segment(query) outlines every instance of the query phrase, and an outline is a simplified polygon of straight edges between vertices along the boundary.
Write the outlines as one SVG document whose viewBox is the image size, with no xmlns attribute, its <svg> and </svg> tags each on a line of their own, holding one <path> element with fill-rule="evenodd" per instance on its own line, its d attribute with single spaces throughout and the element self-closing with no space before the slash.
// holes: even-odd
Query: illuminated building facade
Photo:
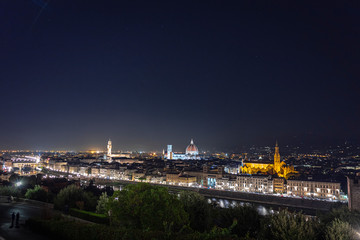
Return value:
<svg viewBox="0 0 360 240">
<path fill-rule="evenodd" d="M 251 175 L 253 176 L 245 175 L 238 175 L 237 178 L 237 191 L 249 192 L 268 193 L 273 193 L 273 181 L 270 176 L 256 175 Z"/>
<path fill-rule="evenodd" d="M 285 179 L 283 178 L 274 178 L 273 181 L 273 189 L 275 193 L 284 193 L 286 192 L 285 183 Z"/>
<path fill-rule="evenodd" d="M 274 169 L 276 172 L 280 172 L 281 170 L 281 163 L 278 144 L 277 141 L 275 147 L 274 162 Z"/>
<path fill-rule="evenodd" d="M 112 142 L 109 138 L 107 145 L 107 155 L 106 155 L 103 157 L 109 161 L 107 162 L 114 162 L 114 160 L 117 161 L 115 158 L 131 158 L 131 153 L 119 153 L 113 154 L 112 151 Z"/>
<path fill-rule="evenodd" d="M 195 176 L 192 176 L 187 174 L 171 173 L 167 173 L 166 176 L 166 182 L 169 183 L 180 185 L 188 185 L 196 183 L 196 179 L 197 180 Z"/>
<path fill-rule="evenodd" d="M 244 166 L 240 168 L 242 173 L 255 174 L 266 174 L 270 175 L 272 174 L 276 174 L 280 177 L 288 178 L 288 174 L 293 173 L 298 173 L 294 170 L 294 166 L 288 166 L 283 162 L 281 161 L 280 156 L 279 149 L 277 141 L 276 143 L 274 157 L 274 161 L 273 163 L 261 162 L 244 162 Z"/>
<path fill-rule="evenodd" d="M 215 188 L 217 184 L 217 179 L 220 179 L 224 177 L 224 167 L 222 166 L 218 166 L 217 168 L 213 169 L 209 168 L 209 166 L 205 165 L 203 166 L 203 170 L 202 172 L 196 171 L 186 171 L 183 173 L 193 176 L 197 177 L 196 178 L 197 183 L 202 186 L 211 188 Z"/>
<path fill-rule="evenodd" d="M 199 155 L 199 151 L 197 147 L 194 143 L 193 139 L 191 139 L 190 144 L 186 147 L 185 152 L 186 153 L 179 153 L 173 152 L 172 147 L 172 145 L 167 145 L 167 152 L 168 153 L 164 154 L 166 159 L 173 160 L 189 160 L 194 159 L 192 160 L 199 159 L 200 159 Z"/>
<path fill-rule="evenodd" d="M 295 180 L 288 180 L 287 183 L 287 193 L 288 195 L 304 197 L 311 197 L 325 199 L 339 199 L 340 197 L 340 183 L 330 182 L 307 181 Z"/>
<path fill-rule="evenodd" d="M 111 158 L 112 154 L 111 150 L 112 152 L 112 143 L 110 139 L 108 140 L 107 149 L 107 154 L 108 158 Z"/>
<path fill-rule="evenodd" d="M 191 156 L 197 156 L 199 153 L 197 146 L 194 143 L 192 138 L 191 141 L 189 145 L 187 146 L 186 151 L 185 150 L 186 155 Z"/>
<path fill-rule="evenodd" d="M 230 190 L 236 190 L 237 184 L 236 179 L 227 177 L 222 177 L 224 178 L 219 178 L 216 180 L 216 184 L 215 188 L 221 190 L 229 189 Z"/>
</svg>

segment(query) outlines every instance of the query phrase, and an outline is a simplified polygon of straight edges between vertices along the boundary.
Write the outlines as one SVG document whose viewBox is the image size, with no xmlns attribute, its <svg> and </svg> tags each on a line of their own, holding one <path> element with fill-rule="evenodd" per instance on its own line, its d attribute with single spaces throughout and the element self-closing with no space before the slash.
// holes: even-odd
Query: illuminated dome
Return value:
<svg viewBox="0 0 360 240">
<path fill-rule="evenodd" d="M 193 155 L 198 155 L 199 152 L 197 147 L 194 143 L 192 139 L 191 140 L 190 145 L 187 146 L 186 150 L 186 154 Z"/>
</svg>

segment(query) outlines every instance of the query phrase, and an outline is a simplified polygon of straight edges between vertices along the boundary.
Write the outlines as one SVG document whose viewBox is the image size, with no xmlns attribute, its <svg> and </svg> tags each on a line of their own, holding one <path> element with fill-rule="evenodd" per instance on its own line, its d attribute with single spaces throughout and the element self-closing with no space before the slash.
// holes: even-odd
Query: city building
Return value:
<svg viewBox="0 0 360 240">
<path fill-rule="evenodd" d="M 287 194 L 293 196 L 308 197 L 326 199 L 340 199 L 340 189 L 341 191 L 340 183 L 332 182 L 309 181 L 301 180 L 287 180 Z"/>
<path fill-rule="evenodd" d="M 219 166 L 215 168 L 209 168 L 209 166 L 205 165 L 204 164 L 202 171 L 198 171 L 188 170 L 184 171 L 185 174 L 188 174 L 192 176 L 195 176 L 196 178 L 197 183 L 202 186 L 211 188 L 215 188 L 217 184 L 217 179 L 220 179 L 224 177 L 224 168 L 223 166 Z"/>
<path fill-rule="evenodd" d="M 108 162 L 113 162 L 117 157 L 117 159 L 122 158 L 131 158 L 131 153 L 126 153 L 128 152 L 122 153 L 124 152 L 118 153 L 112 153 L 112 142 L 109 138 L 107 146 L 107 154 L 104 158 L 108 160 Z"/>
<path fill-rule="evenodd" d="M 274 158 L 270 161 L 265 161 L 271 153 L 271 147 L 251 147 L 247 153 L 231 155 L 235 160 L 222 153 L 211 155 L 204 161 L 204 155 L 200 158 L 199 150 L 192 140 L 183 153 L 176 153 L 172 151 L 172 146 L 168 145 L 168 152 L 163 151 L 163 157 L 174 160 L 165 161 L 153 152 L 139 154 L 136 158 L 134 153 L 131 158 L 123 158 L 113 152 L 111 139 L 107 143 L 106 157 L 111 157 L 111 162 L 104 161 L 103 152 L 96 151 L 59 153 L 44 153 L 38 165 L 48 169 L 50 173 L 59 176 L 63 176 L 62 172 L 77 175 L 72 177 L 84 179 L 93 178 L 117 179 L 186 186 L 199 186 L 221 190 L 240 191 L 267 194 L 281 194 L 288 197 L 303 197 L 328 200 L 344 200 L 340 198 L 340 183 L 328 182 L 324 181 L 331 173 L 342 174 L 349 170 L 355 171 L 359 161 L 360 150 L 339 161 L 336 154 L 331 160 L 328 155 L 315 153 L 297 154 L 292 153 L 283 156 L 283 161 L 287 161 L 288 165 L 281 161 L 278 144 L 275 145 Z M 31 164 L 37 163 L 35 159 L 17 154 L 10 158 L 3 158 L 1 164 L 6 171 L 15 173 Z M 349 195 L 349 209 L 358 209 L 359 190 L 358 176 L 350 178 L 348 183 Z M 251 160 L 259 157 L 259 161 L 241 161 L 248 156 Z M 292 174 L 296 173 L 291 165 L 295 165 L 300 174 Z M 341 148 L 335 151 L 345 151 Z M 183 160 L 194 159 L 196 160 L 188 161 Z M 287 148 L 286 152 L 292 152 Z M 312 179 L 323 179 L 317 181 Z M 346 175 L 355 175 L 351 173 Z"/>
<path fill-rule="evenodd" d="M 275 193 L 285 193 L 286 191 L 285 183 L 285 179 L 283 178 L 279 178 L 275 177 L 274 179 L 273 177 L 273 189 Z"/>
<path fill-rule="evenodd" d="M 237 182 L 237 191 L 249 192 L 260 193 L 273 193 L 273 181 L 270 176 L 258 175 L 238 175 L 236 180 Z"/>
<path fill-rule="evenodd" d="M 79 166 L 77 165 L 69 165 L 68 168 L 69 173 L 74 174 L 78 174 L 79 170 Z"/>
<path fill-rule="evenodd" d="M 111 160 L 112 154 L 111 150 L 112 152 L 112 143 L 110 139 L 108 140 L 107 149 L 107 156 L 109 160 Z"/>
<path fill-rule="evenodd" d="M 264 174 L 269 175 L 276 174 L 280 177 L 283 177 L 287 179 L 289 174 L 296 173 L 293 166 L 287 166 L 284 161 L 283 163 L 281 160 L 280 156 L 278 143 L 276 142 L 274 157 L 274 159 L 273 163 L 260 161 L 245 161 L 243 167 L 241 167 L 241 171 L 242 173 L 255 174 Z"/>
<path fill-rule="evenodd" d="M 2 173 L 4 174 L 0 174 L 0 181 L 9 181 L 11 176 L 11 174 L 7 173 Z"/>
<path fill-rule="evenodd" d="M 191 160 L 200 159 L 199 155 L 199 151 L 197 147 L 194 143 L 193 139 L 191 139 L 190 144 L 186 147 L 185 152 L 186 153 L 179 153 L 173 152 L 172 147 L 172 145 L 168 145 L 167 148 L 167 152 L 164 157 L 169 160 Z"/>
<path fill-rule="evenodd" d="M 241 165 L 235 164 L 237 165 L 228 165 L 224 166 L 224 171 L 229 174 L 234 174 L 236 175 L 240 173 L 240 171 Z"/>
<path fill-rule="evenodd" d="M 132 176 L 132 180 L 135 181 L 144 181 L 146 179 L 145 174 L 147 174 L 143 171 L 135 171 L 137 172 L 133 172 Z"/>
<path fill-rule="evenodd" d="M 224 178 L 219 178 L 217 179 L 215 188 L 221 190 L 236 190 L 237 188 L 237 183 L 236 178 L 222 177 Z"/>
<path fill-rule="evenodd" d="M 179 185 L 190 185 L 196 183 L 196 178 L 197 177 L 186 174 L 178 173 L 171 172 L 173 173 L 167 173 L 166 176 L 166 182 L 169 183 Z"/>
<path fill-rule="evenodd" d="M 347 180 L 348 196 L 348 206 L 350 210 L 355 210 L 360 211 L 360 186 L 359 181 L 360 177 L 360 173 L 357 173 L 356 176 L 352 177 L 347 176 Z"/>
</svg>

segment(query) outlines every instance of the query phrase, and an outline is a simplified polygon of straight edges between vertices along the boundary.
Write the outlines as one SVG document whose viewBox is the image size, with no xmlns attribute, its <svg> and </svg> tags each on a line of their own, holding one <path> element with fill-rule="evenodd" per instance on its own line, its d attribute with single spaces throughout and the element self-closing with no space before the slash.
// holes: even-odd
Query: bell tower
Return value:
<svg viewBox="0 0 360 240">
<path fill-rule="evenodd" d="M 280 157 L 278 143 L 276 140 L 275 150 L 274 159 L 274 169 L 276 172 L 280 172 Z"/>
<path fill-rule="evenodd" d="M 110 159 L 112 154 L 111 152 L 112 148 L 112 143 L 110 139 L 108 140 L 107 149 L 107 155 Z"/>
<path fill-rule="evenodd" d="M 173 158 L 172 145 L 167 145 L 167 158 L 168 160 L 172 160 Z"/>
</svg>

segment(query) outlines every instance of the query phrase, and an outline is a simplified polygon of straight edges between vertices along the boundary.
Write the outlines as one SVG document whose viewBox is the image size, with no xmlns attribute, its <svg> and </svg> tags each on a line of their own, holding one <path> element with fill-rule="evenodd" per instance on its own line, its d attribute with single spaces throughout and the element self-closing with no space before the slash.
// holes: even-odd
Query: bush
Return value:
<svg viewBox="0 0 360 240">
<path fill-rule="evenodd" d="M 331 224 L 335 219 L 341 220 L 340 221 L 349 223 L 352 227 L 357 229 L 360 228 L 360 213 L 357 211 L 351 211 L 345 206 L 338 208 L 334 208 L 328 213 L 319 216 L 320 220 L 324 225 L 327 225 Z"/>
<path fill-rule="evenodd" d="M 9 179 L 9 182 L 13 185 L 14 185 L 21 180 L 21 177 L 17 174 L 12 174 Z"/>
<path fill-rule="evenodd" d="M 325 239 L 328 240 L 350 240 L 355 239 L 355 236 L 354 231 L 350 225 L 349 223 L 340 221 L 339 219 L 335 219 L 329 226 L 327 226 L 325 233 Z"/>
<path fill-rule="evenodd" d="M 189 223 L 187 214 L 184 210 L 183 206 L 179 199 L 174 195 L 170 194 L 166 188 L 155 186 L 145 183 L 137 183 L 139 184 L 126 186 L 124 190 L 116 192 L 114 194 L 109 201 L 109 208 L 111 212 L 111 219 L 112 223 L 131 228 L 146 230 L 161 231 L 165 230 L 168 231 L 177 231 Z"/>
<path fill-rule="evenodd" d="M 64 210 L 66 205 L 69 209 L 71 208 L 75 208 L 79 206 L 81 201 L 84 205 L 84 209 L 89 210 L 95 210 L 96 204 L 96 197 L 95 197 L 90 193 L 86 192 L 82 189 L 81 188 L 74 185 L 71 185 L 61 190 L 54 200 L 54 205 L 55 209 L 62 210 Z"/>
<path fill-rule="evenodd" d="M 104 214 L 108 214 L 108 209 L 109 197 L 108 197 L 106 192 L 103 192 L 98 201 L 97 207 L 96 208 L 96 212 L 99 213 Z"/>
<path fill-rule="evenodd" d="M 29 199 L 40 201 L 47 202 L 48 200 L 48 195 L 46 191 L 41 187 L 38 185 L 37 185 L 32 189 L 28 189 L 25 195 L 26 198 Z"/>
<path fill-rule="evenodd" d="M 313 240 L 317 239 L 317 235 L 319 231 L 319 223 L 311 218 L 307 217 L 301 213 L 291 213 L 287 210 L 283 210 L 278 213 L 270 217 L 269 226 L 268 224 L 269 232 L 269 239 L 280 240 L 284 240 L 288 239 L 295 240 L 302 240 L 304 239 L 309 240 Z"/>
<path fill-rule="evenodd" d="M 261 217 L 255 208 L 252 206 L 244 205 L 246 206 L 235 205 L 237 206 L 226 208 L 217 208 L 216 224 L 224 228 L 230 227 L 235 220 L 237 223 L 232 229 L 232 233 L 236 234 L 240 237 L 244 237 L 247 235 L 250 237 L 254 237 L 258 234 L 261 224 Z"/>
<path fill-rule="evenodd" d="M 120 239 L 127 240 L 138 240 L 167 239 L 163 232 L 153 231 L 142 231 L 137 229 L 133 229 L 115 228 L 104 225 L 94 224 L 90 224 L 78 222 L 61 220 L 55 220 L 47 221 L 31 219 L 26 222 L 26 226 L 32 230 L 41 234 L 45 234 L 53 239 L 64 240 L 97 240 L 101 239 L 112 240 L 116 240 Z"/>
<path fill-rule="evenodd" d="M 20 197 L 21 193 L 20 191 L 17 187 L 9 186 L 1 186 L 0 189 L 0 196 L 9 196 Z"/>
<path fill-rule="evenodd" d="M 22 184 L 21 186 L 26 189 L 27 188 L 34 188 L 36 185 L 37 181 L 37 177 L 34 175 L 30 175 L 32 176 L 22 176 L 21 179 Z"/>
<path fill-rule="evenodd" d="M 199 193 L 187 191 L 184 191 L 180 193 L 180 197 L 179 198 L 183 205 L 185 210 L 189 216 L 190 223 L 190 227 L 194 230 L 202 232 L 206 231 L 211 229 L 211 208 L 210 204 L 208 204 L 205 198 L 201 195 Z"/>
<path fill-rule="evenodd" d="M 71 208 L 69 214 L 70 212 L 70 215 L 90 222 L 102 224 L 109 224 L 109 219 L 106 215 L 102 214 L 95 213 L 77 209 L 75 208 Z"/>
<path fill-rule="evenodd" d="M 211 232 L 207 233 L 192 232 L 183 234 L 181 233 L 175 234 L 170 237 L 165 233 L 161 231 L 145 231 L 138 229 L 129 229 L 118 227 L 115 228 L 104 225 L 83 223 L 74 221 L 56 220 L 45 221 L 41 220 L 30 219 L 26 221 L 26 226 L 33 231 L 49 236 L 51 239 L 62 240 L 99 240 L 97 239 L 116 240 L 120 239 L 127 240 L 151 240 L 155 239 L 160 240 L 166 240 L 170 239 L 179 240 L 228 240 L 239 239 L 230 233 L 229 229 L 224 229 L 215 227 Z"/>
</svg>

